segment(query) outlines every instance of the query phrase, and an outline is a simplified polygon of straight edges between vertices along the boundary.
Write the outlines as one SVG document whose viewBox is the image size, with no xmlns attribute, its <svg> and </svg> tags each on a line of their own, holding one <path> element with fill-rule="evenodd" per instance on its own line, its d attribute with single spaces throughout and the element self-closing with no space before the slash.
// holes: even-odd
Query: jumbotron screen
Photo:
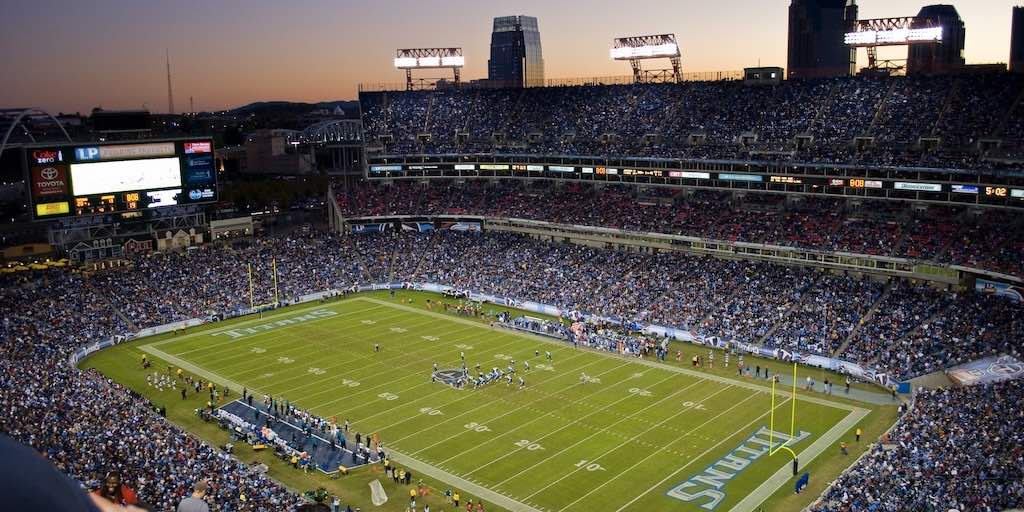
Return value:
<svg viewBox="0 0 1024 512">
<path fill-rule="evenodd" d="M 117 143 L 34 146 L 24 148 L 24 159 L 29 187 L 30 204 L 34 217 L 39 220 L 55 218 L 138 211 L 168 206 L 217 202 L 216 174 L 212 139 L 191 139 Z"/>
</svg>

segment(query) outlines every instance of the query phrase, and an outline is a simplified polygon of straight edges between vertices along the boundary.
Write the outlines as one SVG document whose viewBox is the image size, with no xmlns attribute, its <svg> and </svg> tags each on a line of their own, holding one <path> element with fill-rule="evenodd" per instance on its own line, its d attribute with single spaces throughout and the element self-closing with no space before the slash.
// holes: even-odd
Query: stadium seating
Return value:
<svg viewBox="0 0 1024 512">
<path fill-rule="evenodd" d="M 886 440 L 876 445 L 851 469 L 844 473 L 811 510 L 815 512 L 850 512 L 867 511 L 890 512 L 917 510 L 1001 511 L 1019 507 L 1024 503 L 1024 473 L 1022 464 L 1024 435 L 1019 426 L 1024 418 L 1018 405 L 1024 397 L 1024 386 L 1020 380 L 991 385 L 929 391 L 918 393 L 913 410 L 905 414 Z"/>
<path fill-rule="evenodd" d="M 619 186 L 594 189 L 576 184 L 559 187 L 544 183 L 447 183 L 424 185 L 398 181 L 388 185 L 368 181 L 355 186 L 337 187 L 336 199 L 345 217 L 385 215 L 478 215 L 519 218 L 736 241 L 794 246 L 803 248 L 908 258 L 913 260 L 955 264 L 1024 277 L 1024 258 L 1019 257 L 1024 243 L 1024 215 L 1010 211 L 970 211 L 963 206 L 917 205 L 880 201 L 865 201 L 856 207 L 833 198 L 807 198 L 795 201 L 773 194 L 748 194 L 742 201 L 716 191 L 697 191 L 691 194 L 668 190 L 659 192 Z"/>
<path fill-rule="evenodd" d="M 211 496 L 216 503 L 239 504 L 230 510 L 288 510 L 304 501 L 263 474 L 221 453 L 159 417 L 145 399 L 94 371 L 80 371 L 69 366 L 68 359 L 74 348 L 129 330 L 108 303 L 82 277 L 69 272 L 57 271 L 27 278 L 5 278 L 1 296 L 5 304 L 18 305 L 5 310 L 0 351 L 0 430 L 48 457 L 56 467 L 91 488 L 96 488 L 108 472 L 119 472 L 123 482 L 135 490 L 142 502 L 156 510 L 173 510 L 199 479 L 211 479 Z M 149 317 L 140 311 L 136 321 L 149 326 L 158 315 Z"/>
<path fill-rule="evenodd" d="M 959 296 L 898 282 L 885 283 L 797 268 L 669 254 L 634 254 L 539 241 L 508 234 L 441 232 L 340 236 L 311 231 L 282 237 L 210 245 L 186 252 L 134 257 L 132 265 L 86 275 L 59 269 L 3 275 L 2 300 L 12 308 L 3 316 L 0 360 L 0 430 L 48 456 L 63 471 L 91 487 L 109 470 L 118 470 L 148 504 L 165 510 L 186 494 L 200 475 L 212 475 L 213 498 L 220 503 L 238 503 L 243 494 L 253 510 L 287 510 L 302 499 L 162 420 L 142 398 L 97 373 L 70 368 L 66 360 L 75 346 L 171 321 L 243 309 L 249 306 L 247 266 L 253 263 L 258 302 L 270 301 L 270 261 L 276 260 L 283 300 L 306 293 L 380 281 L 427 281 L 542 302 L 606 316 L 683 327 L 699 333 L 847 357 L 902 376 L 912 376 L 996 352 L 1020 355 L 1017 337 L 1024 329 L 1024 319 L 1017 306 L 995 297 L 975 295 Z M 907 436 L 904 450 L 885 454 L 887 467 L 903 464 L 912 472 L 920 453 L 937 453 L 934 445 Z M 976 480 L 981 499 L 992 499 L 992 485 L 1003 485 L 1005 503 L 1020 502 L 1019 476 L 1016 488 L 996 480 Z M 961 408 L 924 406 L 914 413 L 923 422 Z M 848 510 L 849 501 L 837 486 L 828 502 L 841 503 L 833 510 Z M 593 337 L 595 343 L 633 343 L 610 334 Z M 872 482 L 878 493 L 899 493 L 885 482 Z"/>
<path fill-rule="evenodd" d="M 742 82 L 729 81 L 512 89 L 449 89 L 408 92 L 365 92 L 360 95 L 366 139 L 387 155 L 465 153 L 726 159 L 844 163 L 970 169 L 1003 169 L 1007 158 L 1018 159 L 1024 154 L 1024 107 L 1019 100 L 1024 89 L 1024 79 L 1018 75 L 994 74 L 936 77 L 846 78 L 787 81 L 776 87 L 745 87 Z M 864 150 L 851 148 L 855 137 L 874 137 L 874 144 Z M 1001 139 L 1000 147 L 978 147 L 979 139 Z M 919 143 L 921 138 L 939 139 L 939 146 L 933 149 Z M 810 137 L 811 143 L 798 147 L 796 136 Z M 691 144 L 691 134 L 703 137 L 703 143 Z"/>
</svg>

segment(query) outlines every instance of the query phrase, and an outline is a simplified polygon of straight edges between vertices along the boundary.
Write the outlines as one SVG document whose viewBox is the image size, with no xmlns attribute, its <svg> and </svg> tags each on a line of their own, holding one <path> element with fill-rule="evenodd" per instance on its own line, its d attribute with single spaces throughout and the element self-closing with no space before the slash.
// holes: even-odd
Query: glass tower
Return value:
<svg viewBox="0 0 1024 512">
<path fill-rule="evenodd" d="M 514 15 L 494 18 L 488 69 L 488 81 L 497 86 L 510 87 L 532 87 L 544 85 L 544 68 L 538 24 L 535 17 Z"/>
<path fill-rule="evenodd" d="M 856 49 L 845 44 L 844 39 L 845 33 L 852 30 L 858 18 L 858 7 L 854 0 L 792 0 L 789 10 L 788 54 L 787 73 L 788 78 L 814 78 L 844 76 L 855 74 L 856 69 Z"/>
<path fill-rule="evenodd" d="M 1024 73 L 1024 6 L 1013 7 L 1012 16 L 1011 44 L 1010 57 L 1010 71 L 1017 73 Z"/>
</svg>

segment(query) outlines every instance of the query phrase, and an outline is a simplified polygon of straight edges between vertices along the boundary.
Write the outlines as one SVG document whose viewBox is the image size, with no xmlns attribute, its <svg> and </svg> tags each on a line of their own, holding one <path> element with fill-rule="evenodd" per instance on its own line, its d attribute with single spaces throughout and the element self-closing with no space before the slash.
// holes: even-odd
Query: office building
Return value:
<svg viewBox="0 0 1024 512">
<path fill-rule="evenodd" d="M 1024 6 L 1017 6 L 1013 8 L 1011 36 L 1011 44 L 1009 62 L 1011 72 L 1020 73 L 1024 73 Z"/>
<path fill-rule="evenodd" d="M 857 20 L 858 8 L 854 0 L 792 0 L 789 10 L 788 52 L 787 71 L 788 78 L 811 78 L 844 76 L 854 74 L 856 65 L 856 50 L 846 45 L 844 41 L 845 34 L 853 29 Z"/>
<path fill-rule="evenodd" d="M 943 31 L 943 41 L 938 44 L 926 44 L 912 45 L 908 51 L 907 74 L 944 74 L 960 71 L 964 64 L 965 25 L 954 6 L 945 4 L 924 6 L 918 13 L 917 17 L 938 19 Z"/>
<path fill-rule="evenodd" d="M 512 87 L 535 87 L 544 85 L 544 69 L 539 28 L 535 17 L 517 15 L 513 16 L 498 17 L 494 19 L 488 67 L 488 81 L 491 86 Z"/>
</svg>

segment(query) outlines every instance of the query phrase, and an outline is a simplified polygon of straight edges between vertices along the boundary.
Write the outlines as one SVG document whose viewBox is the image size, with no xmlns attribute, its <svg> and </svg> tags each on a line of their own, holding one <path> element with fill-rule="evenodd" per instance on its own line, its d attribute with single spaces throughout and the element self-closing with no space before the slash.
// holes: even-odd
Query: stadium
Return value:
<svg viewBox="0 0 1024 512">
<path fill-rule="evenodd" d="M 735 511 L 1000 511 L 1024 508 L 1024 98 L 1024 7 L 1013 8 L 1014 50 L 1009 67 L 964 62 L 964 24 L 953 5 L 924 6 L 916 17 L 859 19 L 855 1 L 791 0 L 787 67 L 752 67 L 736 73 L 689 73 L 676 34 L 625 36 L 610 42 L 609 56 L 631 75 L 566 81 L 544 79 L 538 20 L 525 15 L 494 17 L 487 79 L 463 80 L 463 48 L 403 48 L 390 61 L 402 84 L 363 83 L 352 106 L 290 115 L 281 104 L 236 111 L 174 114 L 169 58 L 167 64 L 169 113 L 97 111 L 81 127 L 38 108 L 0 109 L 0 166 L 4 207 L 0 355 L 0 465 L 10 510 L 133 511 Z M 877 57 L 892 45 L 907 50 L 902 61 Z M 868 66 L 856 69 L 859 48 L 867 48 Z"/>
</svg>

